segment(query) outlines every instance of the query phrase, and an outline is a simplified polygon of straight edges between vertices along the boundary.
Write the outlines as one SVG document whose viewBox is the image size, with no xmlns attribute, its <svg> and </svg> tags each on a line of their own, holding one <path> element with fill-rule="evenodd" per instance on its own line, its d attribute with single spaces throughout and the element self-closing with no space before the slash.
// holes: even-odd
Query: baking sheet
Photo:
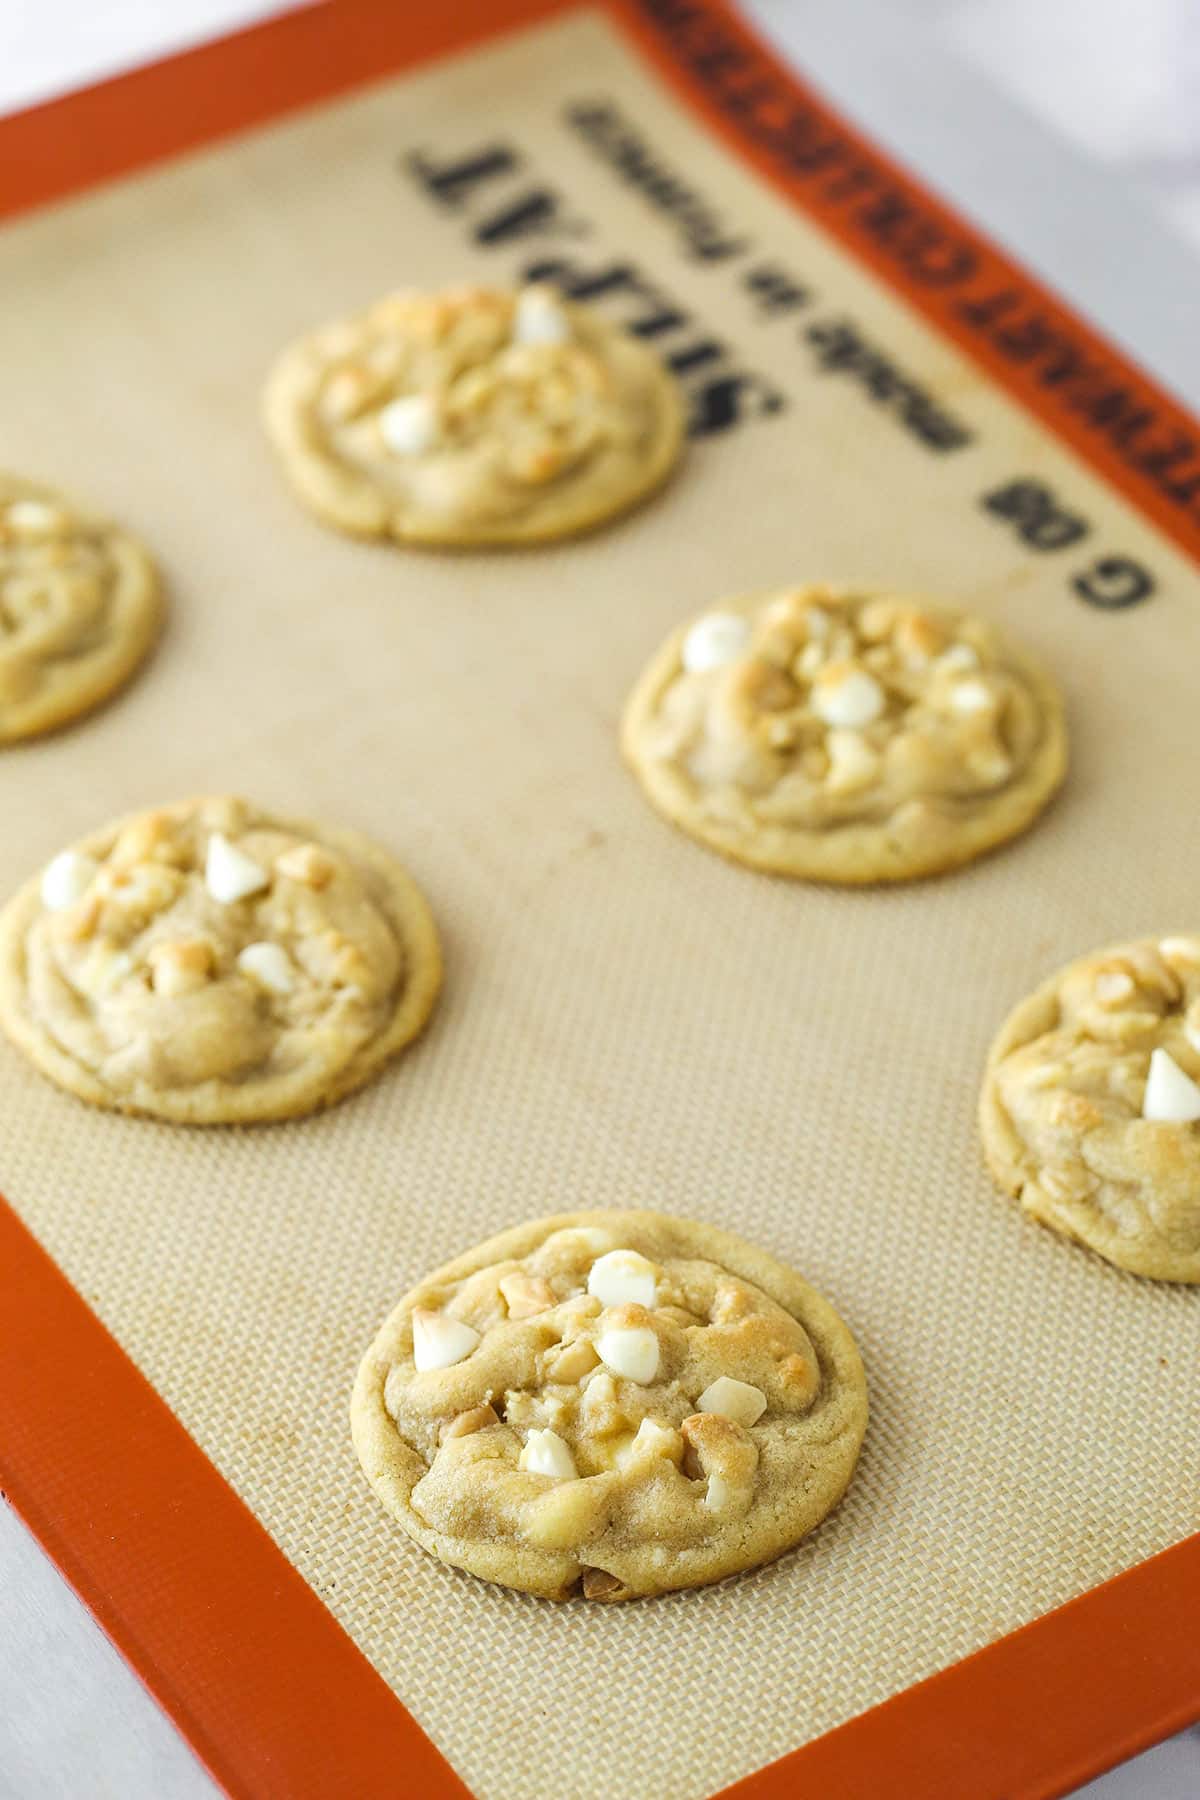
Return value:
<svg viewBox="0 0 1200 1800">
<path fill-rule="evenodd" d="M 0 315 L 8 388 L 0 457 L 115 511 L 160 553 L 171 585 L 172 629 L 147 675 L 104 715 L 0 761 L 0 879 L 8 889 L 64 842 L 121 809 L 222 786 L 370 831 L 405 857 L 443 922 L 450 983 L 432 1035 L 387 1077 L 324 1119 L 252 1133 L 187 1133 L 90 1114 L 2 1055 L 0 1182 L 21 1213 L 477 1794 L 610 1791 L 708 1793 L 1195 1529 L 1195 1294 L 1139 1284 L 1023 1223 L 988 1187 L 972 1137 L 977 1072 L 995 1023 L 1038 975 L 1084 947 L 1147 930 L 1195 928 L 1193 665 L 1200 635 L 1195 571 L 1077 461 L 683 116 L 598 15 L 541 28 L 13 228 L 0 241 Z M 387 1307 L 427 1267 L 502 1225 L 545 1210 L 629 1201 L 729 1224 L 805 1270 L 843 1309 L 867 1358 L 875 1414 L 860 1473 L 842 1510 L 797 1556 L 718 1590 L 617 1610 L 551 1609 L 437 1568 L 390 1527 L 357 1473 L 344 1418 L 354 1364 Z M 1010 622 L 1060 670 L 1071 702 L 1076 768 L 1062 801 L 1031 837 L 963 875 L 897 892 L 854 895 L 777 883 L 727 867 L 659 824 L 617 763 L 614 726 L 627 685 L 667 628 L 723 592 L 811 577 L 882 582 L 963 600 Z M 339 541 L 308 521 L 282 488 L 256 426 L 257 388 L 275 348 L 297 331 L 399 284 L 512 277 L 562 257 L 594 276 L 633 265 L 595 300 L 685 358 L 702 434 L 680 479 L 646 512 L 583 543 L 520 557 L 420 558 Z M 1105 612 L 1072 588 L 1111 555 L 1137 562 L 1157 590 L 1144 605 Z M 1037 551 L 1015 481 L 1040 483 L 1084 535 Z M 652 204 L 628 175 L 634 145 L 651 154 L 693 200 Z M 478 168 L 436 190 L 414 168 Z M 914 423 L 946 418 L 952 443 L 933 448 Z"/>
</svg>

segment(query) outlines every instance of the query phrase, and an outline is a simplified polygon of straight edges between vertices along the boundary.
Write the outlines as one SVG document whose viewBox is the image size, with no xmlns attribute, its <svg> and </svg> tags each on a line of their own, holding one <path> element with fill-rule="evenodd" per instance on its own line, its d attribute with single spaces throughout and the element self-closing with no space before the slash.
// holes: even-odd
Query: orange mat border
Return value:
<svg viewBox="0 0 1200 1800">
<path fill-rule="evenodd" d="M 239 1800 L 352 1800 L 420 1791 L 431 1800 L 463 1800 L 467 1788 L 8 1205 L 0 1204 L 0 1487 L 228 1794 Z M 758 1800 L 815 1792 L 842 1800 L 875 1800 L 882 1793 L 939 1800 L 1049 1800 L 1200 1716 L 1200 1533 L 735 1784 L 726 1795 Z M 1072 408 L 1069 381 L 1046 382 L 978 336 L 954 293 L 928 284 L 871 233 L 847 198 L 868 191 L 911 208 L 922 230 L 969 249 L 980 284 L 1010 288 L 1076 356 L 1120 384 L 1183 461 L 1200 439 L 1198 422 L 1078 318 L 866 142 L 777 61 L 723 0 L 601 0 L 673 88 L 743 157 L 972 356 L 1199 561 L 1200 503 L 1172 498 L 1136 458 L 1096 433 Z M 578 0 L 461 0 L 439 10 L 372 0 L 334 0 L 0 121 L 0 217 L 28 210 L 501 32 L 574 9 Z M 819 182 L 793 165 L 789 120 L 838 144 L 836 180 Z"/>
<path fill-rule="evenodd" d="M 419 1791 L 435 1800 L 464 1800 L 470 1794 L 376 1671 L 10 1208 L 0 1202 L 0 1487 L 8 1499 L 226 1791 L 239 1800 L 358 1800 Z"/>
</svg>

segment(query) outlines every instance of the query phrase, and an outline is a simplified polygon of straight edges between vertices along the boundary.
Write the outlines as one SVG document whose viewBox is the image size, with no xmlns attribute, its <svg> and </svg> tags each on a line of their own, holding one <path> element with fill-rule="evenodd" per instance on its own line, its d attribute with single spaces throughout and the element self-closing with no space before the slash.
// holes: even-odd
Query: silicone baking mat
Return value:
<svg viewBox="0 0 1200 1800">
<path fill-rule="evenodd" d="M 0 239 L 4 460 L 111 510 L 153 545 L 170 580 L 171 629 L 146 675 L 100 716 L 0 762 L 0 882 L 7 892 L 62 844 L 125 808 L 221 788 L 368 831 L 403 857 L 431 898 L 446 937 L 449 985 L 429 1037 L 364 1093 L 316 1120 L 256 1131 L 185 1131 L 91 1113 L 0 1053 L 0 1179 L 51 1263 L 4 1217 L 4 1484 L 232 1793 L 401 1794 L 416 1785 L 489 1797 L 706 1795 L 789 1754 L 755 1792 L 1046 1794 L 1200 1709 L 1195 1633 L 1174 1628 L 1197 1595 L 1196 1540 L 886 1709 L 866 1712 L 1196 1531 L 1197 1293 L 1133 1280 L 1022 1221 L 982 1172 L 972 1117 L 985 1046 L 1009 1006 L 1061 960 L 1116 937 L 1197 927 L 1196 669 L 1200 660 L 1196 442 L 1177 410 L 796 88 L 720 7 L 652 0 L 618 9 L 471 6 L 411 33 L 386 7 L 348 6 L 299 17 L 7 126 L 10 199 L 33 200 L 374 74 L 372 84 L 13 222 Z M 507 1224 L 547 1211 L 628 1202 L 724 1223 L 802 1269 L 843 1310 L 865 1353 L 874 1413 L 859 1473 L 842 1508 L 796 1555 L 717 1589 L 621 1608 L 553 1607 L 472 1581 L 425 1558 L 382 1514 L 355 1466 L 345 1415 L 355 1363 L 393 1299 L 428 1267 Z M 666 630 L 723 593 L 810 579 L 879 583 L 959 601 L 1012 624 L 1060 672 L 1069 696 L 1075 763 L 1062 800 L 1030 836 L 958 876 L 859 894 L 768 880 L 726 865 L 661 824 L 618 763 L 614 732 L 625 691 Z M 694 444 L 679 478 L 645 511 L 587 540 L 533 554 L 441 558 L 353 544 L 317 527 L 284 490 L 255 419 L 263 372 L 280 344 L 398 284 L 550 277 L 655 343 L 689 390 Z M 99 1330 L 97 1315 L 192 1442 Z"/>
</svg>

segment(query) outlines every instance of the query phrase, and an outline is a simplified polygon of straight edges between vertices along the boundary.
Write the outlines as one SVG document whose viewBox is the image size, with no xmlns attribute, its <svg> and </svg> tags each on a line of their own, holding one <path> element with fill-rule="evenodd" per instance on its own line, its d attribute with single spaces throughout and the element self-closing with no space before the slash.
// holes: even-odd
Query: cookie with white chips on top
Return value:
<svg viewBox="0 0 1200 1800">
<path fill-rule="evenodd" d="M 54 491 L 13 476 L 0 474 L 0 745 L 56 729 L 101 704 L 131 677 L 151 648 L 160 629 L 163 607 L 160 579 L 150 556 L 137 540 L 111 522 L 83 510 Z"/>
<path fill-rule="evenodd" d="M 183 1123 L 249 1123 L 293 1117 L 324 1107 L 361 1085 L 421 1031 L 434 1005 L 441 979 L 439 940 L 427 903 L 394 858 L 357 833 L 278 818 L 238 798 L 213 796 L 120 819 L 57 855 L 0 912 L 0 1025 L 40 1070 L 68 1091 L 96 1105 Z"/>
<path fill-rule="evenodd" d="M 676 381 L 653 350 L 584 306 L 565 301 L 551 287 L 530 286 L 517 291 L 462 287 L 431 295 L 403 292 L 381 299 L 360 315 L 313 332 L 283 352 L 269 377 L 264 404 L 266 429 L 294 489 L 306 506 L 326 522 L 348 533 L 415 544 L 458 547 L 536 543 L 583 531 L 640 502 L 664 481 L 681 454 L 684 414 Z"/>
<path fill-rule="evenodd" d="M 552 1599 L 622 1600 L 706 1584 L 774 1559 L 794 1546 L 836 1506 L 851 1479 L 867 1423 L 866 1377 L 851 1335 L 831 1306 L 795 1272 L 726 1231 L 650 1211 L 605 1211 L 552 1216 L 502 1233 L 433 1273 L 402 1299 L 378 1333 L 358 1373 L 351 1409 L 354 1442 L 365 1473 L 386 1510 L 432 1555 L 483 1579 Z"/>
<path fill-rule="evenodd" d="M 1003 1025 L 990 1051 L 981 1097 L 980 1120 L 986 1162 L 1000 1185 L 1036 1220 L 1094 1250 L 1118 1267 L 1152 1279 L 1200 1284 L 1200 935 L 1172 935 L 1118 945 L 1071 962 L 1018 1005 Z"/>
<path fill-rule="evenodd" d="M 676 630 L 651 660 L 626 703 L 621 740 L 625 756 L 655 807 L 688 834 L 735 860 L 770 872 L 837 883 L 864 884 L 931 875 L 959 866 L 1026 829 L 1045 807 L 1066 774 L 1067 742 L 1062 700 L 1053 679 L 1025 652 L 982 617 L 890 594 L 807 586 L 735 599 Z"/>
</svg>

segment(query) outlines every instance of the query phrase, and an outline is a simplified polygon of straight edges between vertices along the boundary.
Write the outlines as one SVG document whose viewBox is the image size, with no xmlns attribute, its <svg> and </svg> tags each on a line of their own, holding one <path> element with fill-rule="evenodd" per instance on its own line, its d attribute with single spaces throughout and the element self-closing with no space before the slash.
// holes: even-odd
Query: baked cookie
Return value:
<svg viewBox="0 0 1200 1800">
<path fill-rule="evenodd" d="M 278 819 L 237 798 L 205 798 L 118 820 L 55 857 L 0 913 L 0 1024 L 37 1067 L 67 1090 L 96 1105 L 186 1123 L 248 1123 L 293 1117 L 324 1107 L 360 1085 L 422 1029 L 437 996 L 441 969 L 437 934 L 426 903 L 404 870 L 386 853 L 356 833 Z"/>
<path fill-rule="evenodd" d="M 796 1545 L 839 1501 L 853 1473 L 868 1418 L 864 1373 L 853 1339 L 831 1306 L 793 1271 L 728 1232 L 648 1211 L 563 1214 L 508 1230 L 435 1272 L 402 1300 L 383 1326 L 360 1369 L 352 1402 L 353 1436 L 364 1471 L 386 1509 L 433 1556 L 488 1580 L 552 1599 L 620 1600 L 701 1585 L 769 1561 Z"/>
<path fill-rule="evenodd" d="M 299 496 L 317 516 L 347 533 L 417 544 L 466 547 L 540 542 L 585 530 L 641 501 L 666 478 L 682 450 L 683 413 L 676 382 L 658 357 L 635 338 L 544 286 L 512 292 L 463 287 L 432 296 L 404 292 L 382 299 L 364 313 L 306 336 L 283 353 L 269 378 L 265 398 L 266 429 Z"/>
<path fill-rule="evenodd" d="M 1029 827 L 1061 782 L 1066 769 L 1066 733 L 1060 694 L 1046 673 L 983 618 L 900 597 L 810 586 L 730 601 L 676 631 L 653 658 L 626 704 L 622 750 L 656 808 L 693 837 L 736 860 L 772 873 L 860 885 L 935 874 L 968 861 Z"/>
<path fill-rule="evenodd" d="M 94 708 L 129 678 L 152 646 L 162 620 L 160 579 L 145 549 L 116 526 L 81 510 L 51 490 L 0 473 L 0 744 L 49 731 Z"/>
<path fill-rule="evenodd" d="M 1132 1273 L 1162 1280 L 1200 1284 L 1200 935 L 1145 939 L 1091 954 L 1059 971 L 1012 1011 L 991 1048 L 981 1097 L 980 1118 L 986 1161 L 997 1181 L 1033 1217 Z"/>
</svg>

